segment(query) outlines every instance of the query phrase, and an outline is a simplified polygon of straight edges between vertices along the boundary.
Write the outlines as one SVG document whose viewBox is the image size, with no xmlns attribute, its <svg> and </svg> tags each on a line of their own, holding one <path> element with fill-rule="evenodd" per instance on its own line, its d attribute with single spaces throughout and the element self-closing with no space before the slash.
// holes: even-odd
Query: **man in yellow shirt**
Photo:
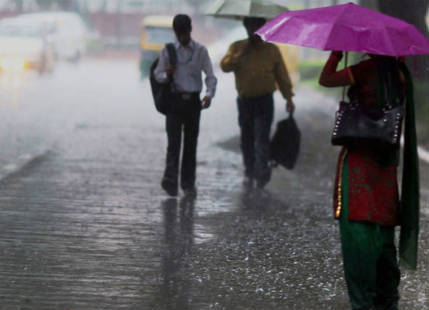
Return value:
<svg viewBox="0 0 429 310">
<path fill-rule="evenodd" d="M 267 21 L 262 18 L 246 17 L 243 22 L 248 34 L 248 39 L 235 42 L 230 46 L 228 52 L 221 61 L 221 67 L 224 72 L 234 72 L 235 76 L 236 88 L 238 92 L 237 102 L 239 115 L 239 124 L 241 132 L 241 147 L 245 169 L 245 186 L 252 187 L 255 180 L 258 187 L 262 188 L 269 182 L 271 175 L 271 169 L 269 165 L 270 153 L 270 132 L 273 119 L 274 110 L 273 93 L 276 89 L 276 83 L 286 101 L 286 110 L 292 113 L 294 109 L 292 83 L 278 47 L 273 44 L 264 42 L 259 36 L 253 33 Z"/>
</svg>

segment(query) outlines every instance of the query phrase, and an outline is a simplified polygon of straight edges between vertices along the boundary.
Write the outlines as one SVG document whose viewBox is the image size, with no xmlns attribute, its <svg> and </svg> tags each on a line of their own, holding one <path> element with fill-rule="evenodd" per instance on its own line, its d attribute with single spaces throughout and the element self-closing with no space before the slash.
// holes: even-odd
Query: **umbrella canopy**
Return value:
<svg viewBox="0 0 429 310">
<path fill-rule="evenodd" d="M 260 17 L 268 19 L 272 19 L 281 13 L 288 10 L 287 7 L 280 5 L 274 3 L 267 0 L 219 0 L 211 7 L 210 7 L 206 14 L 211 16 L 228 18 L 235 19 L 241 19 L 245 17 Z"/>
<path fill-rule="evenodd" d="M 319 8 L 285 12 L 268 22 L 256 32 L 266 41 L 291 44 L 325 50 L 334 50 L 351 51 L 394 56 L 425 54 L 429 53 L 429 40 L 413 26 L 399 19 L 388 16 L 379 12 L 368 9 L 352 3 L 344 4 Z"/>
</svg>

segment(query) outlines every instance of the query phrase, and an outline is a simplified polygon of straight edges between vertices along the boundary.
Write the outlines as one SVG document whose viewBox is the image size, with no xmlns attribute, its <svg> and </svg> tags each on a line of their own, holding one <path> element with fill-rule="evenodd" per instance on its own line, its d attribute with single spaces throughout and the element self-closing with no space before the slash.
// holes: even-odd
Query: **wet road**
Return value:
<svg viewBox="0 0 429 310">
<path fill-rule="evenodd" d="M 276 169 L 267 193 L 245 192 L 241 185 L 241 158 L 238 152 L 237 128 L 232 75 L 220 75 L 219 90 L 212 107 L 203 113 L 198 156 L 198 197 L 194 200 L 181 197 L 174 199 L 168 198 L 159 187 L 166 145 L 162 117 L 154 111 L 147 83 L 139 82 L 136 62 L 131 61 L 86 60 L 78 66 L 60 65 L 52 76 L 28 78 L 11 93 L 2 88 L 0 109 L 5 118 L 1 130 L 0 166 L 3 178 L 0 185 L 0 309 L 232 309 L 348 309 L 341 264 L 338 230 L 331 214 L 331 192 L 337 150 L 328 145 L 335 99 L 325 97 L 303 86 L 298 89 L 295 101 L 298 107 L 296 116 L 303 133 L 302 152 L 295 171 Z M 429 283 L 428 192 L 424 190 L 420 270 L 416 273 L 403 273 L 401 309 L 429 309 Z M 428 189 L 428 166 L 422 165 L 423 188 Z M 282 103 L 277 99 L 277 118 L 284 116 Z"/>
</svg>

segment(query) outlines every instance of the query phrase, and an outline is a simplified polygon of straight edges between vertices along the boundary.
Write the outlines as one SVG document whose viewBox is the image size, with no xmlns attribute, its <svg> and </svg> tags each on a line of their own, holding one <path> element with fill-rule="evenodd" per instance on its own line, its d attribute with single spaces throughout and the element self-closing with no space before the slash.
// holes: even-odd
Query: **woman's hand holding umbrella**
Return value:
<svg viewBox="0 0 429 310">
<path fill-rule="evenodd" d="M 339 61 L 341 60 L 343 56 L 343 52 L 341 51 L 333 51 L 330 53 L 339 59 Z"/>
</svg>

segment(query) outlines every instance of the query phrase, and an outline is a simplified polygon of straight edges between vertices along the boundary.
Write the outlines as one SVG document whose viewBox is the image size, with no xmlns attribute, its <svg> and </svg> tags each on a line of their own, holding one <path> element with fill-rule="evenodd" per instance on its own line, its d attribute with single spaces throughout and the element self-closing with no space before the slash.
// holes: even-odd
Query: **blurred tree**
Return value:
<svg viewBox="0 0 429 310">
<path fill-rule="evenodd" d="M 23 0 L 15 0 L 15 4 L 18 11 L 23 11 L 24 7 L 24 5 Z"/>
<path fill-rule="evenodd" d="M 428 37 L 429 34 L 426 22 L 426 17 L 429 5 L 429 0 L 412 0 L 402 1 L 380 0 L 360 0 L 360 5 L 373 9 L 378 10 L 388 15 L 399 18 L 417 27 L 422 33 Z M 416 74 L 418 78 L 426 80 L 429 79 L 429 58 L 428 54 L 423 56 L 415 56 L 415 62 L 418 67 Z"/>
<path fill-rule="evenodd" d="M 309 9 L 310 7 L 310 1 L 308 0 L 304 0 L 304 7 L 305 9 Z"/>
<path fill-rule="evenodd" d="M 360 0 L 360 5 L 361 5 L 368 8 L 375 10 L 378 10 L 378 7 L 377 0 Z"/>
<path fill-rule="evenodd" d="M 71 10 L 78 11 L 79 7 L 79 2 L 76 0 L 36 0 L 41 9 L 51 9 L 55 7 L 65 10 Z M 22 2 L 22 0 L 16 0 L 17 2 L 20 1 Z"/>
<path fill-rule="evenodd" d="M 414 0 L 400 1 L 378 0 L 378 4 L 380 11 L 384 13 L 401 19 L 416 26 L 427 38 L 429 34 L 426 22 L 426 16 L 428 9 L 429 4 L 429 0 Z M 429 80 L 429 55 L 416 56 L 416 62 L 418 69 L 414 74 L 420 79 Z"/>
<path fill-rule="evenodd" d="M 46 10 L 46 9 L 50 9 L 56 1 L 54 0 L 36 0 L 38 5 L 39 5 L 40 8 Z"/>
<path fill-rule="evenodd" d="M 75 4 L 73 0 L 57 0 L 57 2 L 60 8 L 66 10 L 71 10 L 73 9 Z"/>
<path fill-rule="evenodd" d="M 411 24 L 415 25 L 423 34 L 428 35 L 428 31 L 425 19 L 428 9 L 429 4 L 429 0 L 416 0 L 398 1 L 382 0 L 378 0 L 378 6 L 381 12 L 395 17 L 400 18 Z"/>
<path fill-rule="evenodd" d="M 187 1 L 190 5 L 198 10 L 207 5 L 210 1 L 206 0 L 187 0 L 186 3 Z"/>
</svg>

